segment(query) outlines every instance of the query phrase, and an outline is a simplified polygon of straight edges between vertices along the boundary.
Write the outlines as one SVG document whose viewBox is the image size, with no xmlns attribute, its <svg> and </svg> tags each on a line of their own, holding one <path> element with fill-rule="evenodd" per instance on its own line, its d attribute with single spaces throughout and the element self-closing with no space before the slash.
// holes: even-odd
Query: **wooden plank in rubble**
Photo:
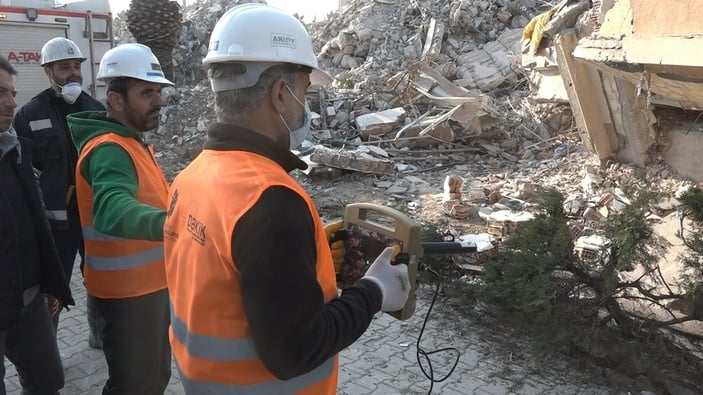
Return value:
<svg viewBox="0 0 703 395">
<path fill-rule="evenodd" d="M 468 91 L 465 89 L 454 84 L 443 76 L 443 75 L 435 70 L 426 62 L 422 62 L 418 64 L 418 70 L 435 80 L 442 89 L 448 93 L 448 96 L 457 97 L 465 97 L 469 96 Z"/>
<path fill-rule="evenodd" d="M 440 54 L 441 49 L 442 45 L 445 28 L 445 24 L 441 22 L 438 23 L 435 18 L 432 18 L 429 25 L 427 34 L 424 46 L 422 55 L 422 59 L 430 59 L 435 57 Z"/>
<path fill-rule="evenodd" d="M 572 111 L 576 119 L 585 146 L 598 155 L 599 159 L 605 159 L 611 157 L 614 151 L 610 136 L 613 129 L 612 122 L 606 118 L 602 109 L 607 107 L 603 93 L 601 82 L 585 64 L 575 59 L 572 54 L 578 43 L 578 39 L 574 30 L 569 28 L 557 36 L 555 46 L 557 54 L 557 60 L 571 106 Z M 590 140 L 591 144 L 587 144 Z"/>
</svg>

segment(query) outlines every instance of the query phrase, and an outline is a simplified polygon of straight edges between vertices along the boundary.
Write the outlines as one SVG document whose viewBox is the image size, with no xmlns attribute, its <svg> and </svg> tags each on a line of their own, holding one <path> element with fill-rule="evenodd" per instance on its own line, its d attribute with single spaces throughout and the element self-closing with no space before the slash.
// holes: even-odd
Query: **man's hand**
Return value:
<svg viewBox="0 0 703 395">
<path fill-rule="evenodd" d="M 345 241 L 343 240 L 336 240 L 330 244 L 330 248 L 332 253 L 332 257 L 336 272 L 339 272 L 342 264 L 345 251 L 344 247 Z M 329 224 L 324 227 L 326 238 L 329 242 L 334 234 L 336 232 L 341 230 L 343 225 L 343 220 L 340 220 Z"/>
<path fill-rule="evenodd" d="M 395 245 L 394 246 L 385 248 L 368 269 L 364 277 L 373 281 L 378 285 L 381 290 L 383 297 L 381 311 L 396 311 L 401 309 L 405 304 L 408 298 L 410 289 L 410 285 L 407 266 L 403 264 L 391 265 L 391 260 L 400 250 L 399 246 Z"/>
<path fill-rule="evenodd" d="M 47 305 L 49 310 L 50 316 L 53 318 L 57 316 L 63 307 L 62 302 L 58 299 L 52 295 L 48 294 L 46 294 Z"/>
</svg>

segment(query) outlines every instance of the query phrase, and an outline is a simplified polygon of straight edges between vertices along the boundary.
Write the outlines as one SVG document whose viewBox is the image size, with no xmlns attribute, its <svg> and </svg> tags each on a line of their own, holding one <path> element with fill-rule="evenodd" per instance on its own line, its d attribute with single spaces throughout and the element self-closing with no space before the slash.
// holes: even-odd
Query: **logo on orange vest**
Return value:
<svg viewBox="0 0 703 395">
<path fill-rule="evenodd" d="M 188 214 L 187 229 L 191 234 L 197 243 L 204 245 L 206 237 L 206 225 L 201 222 L 190 214 Z"/>
</svg>

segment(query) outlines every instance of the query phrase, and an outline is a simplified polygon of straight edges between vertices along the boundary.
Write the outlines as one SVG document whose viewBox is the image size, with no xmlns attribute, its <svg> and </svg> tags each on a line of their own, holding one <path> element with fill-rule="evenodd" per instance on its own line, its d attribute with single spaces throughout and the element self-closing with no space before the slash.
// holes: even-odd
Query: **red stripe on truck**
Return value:
<svg viewBox="0 0 703 395">
<path fill-rule="evenodd" d="M 82 18 L 86 17 L 87 13 L 85 12 L 67 11 L 57 10 L 41 9 L 37 9 L 39 15 L 45 15 L 61 17 L 78 17 Z M 23 7 L 0 6 L 0 13 L 15 13 L 26 14 L 27 8 Z M 92 13 L 92 17 L 96 19 L 109 19 L 109 14 L 99 13 Z"/>
</svg>

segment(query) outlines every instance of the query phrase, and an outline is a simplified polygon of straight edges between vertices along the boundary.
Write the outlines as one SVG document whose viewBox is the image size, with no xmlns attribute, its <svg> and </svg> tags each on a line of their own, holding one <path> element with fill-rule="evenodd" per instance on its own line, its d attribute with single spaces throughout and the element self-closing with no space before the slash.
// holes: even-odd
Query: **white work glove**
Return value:
<svg viewBox="0 0 703 395">
<path fill-rule="evenodd" d="M 381 310 L 387 312 L 400 310 L 405 304 L 409 296 L 410 286 L 407 266 L 403 264 L 391 265 L 390 261 L 395 251 L 394 247 L 387 247 L 383 251 L 375 260 L 367 270 L 364 278 L 371 280 L 376 283 L 379 287 L 383 296 Z"/>
</svg>

